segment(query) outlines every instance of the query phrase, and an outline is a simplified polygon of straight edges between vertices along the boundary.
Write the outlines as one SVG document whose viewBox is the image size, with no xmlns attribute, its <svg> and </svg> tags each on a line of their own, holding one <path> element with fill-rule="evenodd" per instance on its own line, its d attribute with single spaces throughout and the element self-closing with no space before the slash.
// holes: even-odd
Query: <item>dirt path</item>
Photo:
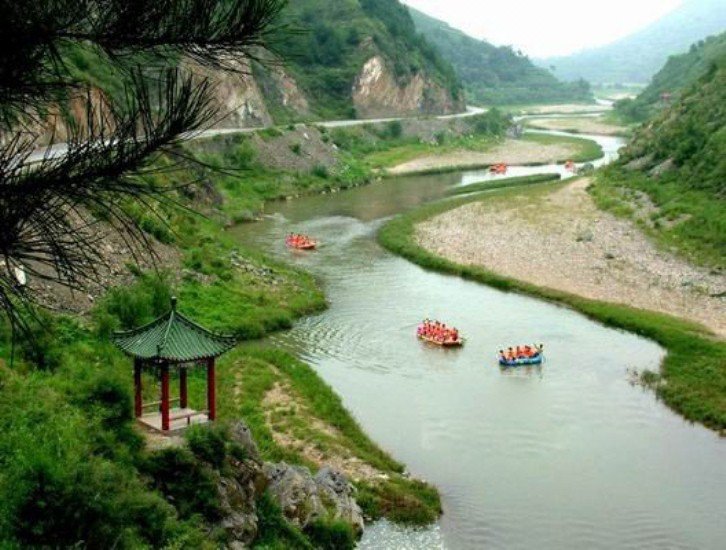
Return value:
<svg viewBox="0 0 726 550">
<path fill-rule="evenodd" d="M 576 145 L 564 144 L 544 144 L 531 141 L 517 140 L 505 140 L 503 143 L 485 152 L 470 151 L 464 150 L 438 155 L 431 155 L 418 158 L 387 169 L 387 173 L 391 175 L 401 175 L 448 169 L 460 169 L 485 166 L 501 162 L 514 165 L 541 163 L 545 164 L 552 163 L 577 155 L 579 149 Z"/>
<path fill-rule="evenodd" d="M 584 117 L 580 118 L 535 118 L 527 120 L 527 126 L 538 129 L 562 131 L 569 131 L 575 133 L 601 135 L 610 136 L 623 135 L 627 133 L 627 127 L 607 123 L 597 118 L 591 117 Z"/>
<path fill-rule="evenodd" d="M 659 250 L 631 223 L 598 210 L 586 190 L 589 180 L 580 179 L 559 190 L 548 194 L 523 193 L 517 196 L 471 203 L 438 216 L 417 227 L 418 242 L 428 250 L 458 263 L 479 265 L 513 278 L 595 299 L 666 313 L 701 323 L 722 337 L 726 337 L 726 277 L 712 273 Z"/>
</svg>

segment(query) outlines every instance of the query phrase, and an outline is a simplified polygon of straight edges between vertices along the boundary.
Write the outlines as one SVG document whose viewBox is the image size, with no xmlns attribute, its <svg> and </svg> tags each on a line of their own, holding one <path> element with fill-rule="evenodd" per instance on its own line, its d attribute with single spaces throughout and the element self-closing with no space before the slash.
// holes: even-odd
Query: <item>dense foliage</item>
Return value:
<svg viewBox="0 0 726 550">
<path fill-rule="evenodd" d="M 299 0 L 290 4 L 285 13 L 292 25 L 302 31 L 289 36 L 282 45 L 281 50 L 289 65 L 291 71 L 306 92 L 318 114 L 322 117 L 354 116 L 351 93 L 355 77 L 360 71 L 365 61 L 375 54 L 382 54 L 397 78 L 403 82 L 420 73 L 424 73 L 446 88 L 457 99 L 461 91 L 458 79 L 451 65 L 440 57 L 436 49 L 418 34 L 405 7 L 397 0 L 337 0 L 333 2 L 322 0 Z"/>
<path fill-rule="evenodd" d="M 705 74 L 713 63 L 726 54 L 726 32 L 716 36 L 709 37 L 692 45 L 688 52 L 670 57 L 665 65 L 659 72 L 655 74 L 648 86 L 635 99 L 625 99 L 616 103 L 616 112 L 626 120 L 641 122 L 653 115 L 661 107 L 666 106 L 678 98 L 682 91 Z M 670 94 L 670 99 L 662 98 L 662 94 Z"/>
<path fill-rule="evenodd" d="M 726 267 L 726 158 L 726 58 L 722 55 L 700 79 L 685 90 L 673 104 L 637 130 L 631 143 L 623 152 L 621 161 L 608 169 L 598 177 L 593 192 L 600 205 L 621 214 L 635 217 L 644 228 L 665 245 L 676 248 L 698 262 L 718 267 Z M 637 215 L 639 194 L 648 197 L 651 213 L 645 218 Z"/>
<path fill-rule="evenodd" d="M 442 56 L 454 66 L 465 87 L 470 100 L 486 104 L 558 103 L 593 100 L 589 85 L 583 81 L 568 83 L 559 82 L 548 70 L 535 66 L 528 57 L 507 46 L 497 47 L 485 41 L 475 39 L 441 21 L 432 18 L 414 9 L 409 8 L 417 29 L 433 44 L 440 50 Z"/>
<path fill-rule="evenodd" d="M 594 84 L 619 83 L 646 83 L 663 65 L 669 56 L 685 50 L 693 43 L 713 34 L 722 32 L 726 26 L 726 11 L 722 0 L 686 0 L 669 14 L 633 34 L 604 46 L 581 51 L 568 56 L 550 58 L 542 62 L 548 66 L 554 66 L 554 75 L 567 80 L 583 78 Z M 566 14 L 563 14 L 563 25 L 568 25 Z M 628 13 L 624 10 L 622 17 L 628 17 Z"/>
</svg>

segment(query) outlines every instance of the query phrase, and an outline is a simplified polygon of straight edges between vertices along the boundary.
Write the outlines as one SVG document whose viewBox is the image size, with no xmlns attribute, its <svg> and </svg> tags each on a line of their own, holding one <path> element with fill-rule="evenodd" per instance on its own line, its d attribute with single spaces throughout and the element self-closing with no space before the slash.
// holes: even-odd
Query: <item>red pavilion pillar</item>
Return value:
<svg viewBox="0 0 726 550">
<path fill-rule="evenodd" d="M 134 410 L 136 418 L 140 418 L 143 414 L 142 387 L 142 360 L 137 358 L 134 361 Z"/>
<path fill-rule="evenodd" d="M 216 397 L 215 374 L 215 359 L 210 357 L 207 361 L 207 399 L 208 419 L 211 421 L 215 420 L 216 416 Z"/>
<path fill-rule="evenodd" d="M 170 417 L 169 413 L 170 405 L 169 378 L 169 365 L 165 361 L 161 366 L 161 425 L 162 431 L 168 431 L 170 427 Z"/>
<path fill-rule="evenodd" d="M 179 405 L 181 409 L 186 409 L 188 402 L 188 394 L 187 373 L 187 369 L 180 366 L 179 371 L 179 382 L 180 386 L 179 401 Z"/>
</svg>

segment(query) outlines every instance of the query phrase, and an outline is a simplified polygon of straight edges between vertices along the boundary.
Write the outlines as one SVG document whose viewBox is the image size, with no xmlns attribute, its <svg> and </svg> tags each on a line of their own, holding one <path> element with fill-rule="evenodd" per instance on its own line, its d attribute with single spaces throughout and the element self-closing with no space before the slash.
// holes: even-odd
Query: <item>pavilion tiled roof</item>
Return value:
<svg viewBox="0 0 726 550">
<path fill-rule="evenodd" d="M 176 299 L 172 299 L 172 306 L 169 312 L 146 325 L 129 331 L 115 332 L 112 336 L 112 341 L 125 353 L 136 358 L 144 360 L 160 360 L 172 362 L 188 362 L 216 357 L 228 351 L 236 345 L 236 339 L 231 336 L 220 335 L 210 331 L 187 318 L 176 310 Z"/>
</svg>

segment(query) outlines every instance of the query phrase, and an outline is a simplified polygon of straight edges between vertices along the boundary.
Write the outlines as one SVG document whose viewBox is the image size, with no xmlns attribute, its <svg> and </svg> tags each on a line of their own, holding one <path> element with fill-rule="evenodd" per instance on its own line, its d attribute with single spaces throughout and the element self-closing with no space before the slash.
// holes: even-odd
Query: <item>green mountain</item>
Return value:
<svg viewBox="0 0 726 550">
<path fill-rule="evenodd" d="M 685 88 L 703 76 L 714 62 L 726 56 L 726 32 L 717 36 L 713 36 L 692 45 L 688 52 L 670 57 L 665 65 L 652 79 L 649 85 L 634 99 L 625 99 L 616 104 L 617 111 L 627 119 L 635 121 L 643 121 L 653 114 L 659 107 L 665 104 L 662 100 L 662 94 L 671 94 L 670 102 Z"/>
<path fill-rule="evenodd" d="M 713 61 L 706 73 L 684 91 L 681 97 L 650 122 L 639 129 L 623 154 L 623 163 L 635 159 L 648 159 L 645 168 L 652 167 L 667 161 L 673 165 L 673 170 L 685 187 L 709 191 L 722 199 L 726 199 L 726 121 L 726 53 Z"/>
<path fill-rule="evenodd" d="M 397 0 L 298 0 L 289 4 L 286 10 L 286 17 L 291 27 L 302 31 L 287 36 L 279 50 L 288 62 L 287 68 L 312 103 L 314 111 L 321 116 L 380 115 L 402 113 L 410 114 L 411 106 L 417 106 L 424 114 L 461 110 L 464 106 L 462 89 L 454 69 L 417 31 L 407 9 Z"/>
<path fill-rule="evenodd" d="M 726 54 L 715 60 L 704 75 L 685 89 L 680 96 L 648 122 L 637 129 L 631 142 L 621 153 L 621 160 L 598 176 L 593 192 L 601 205 L 614 211 L 633 215 L 644 228 L 666 247 L 679 250 L 697 262 L 726 270 L 726 140 Z"/>
<path fill-rule="evenodd" d="M 592 83 L 645 83 L 663 66 L 669 55 L 685 50 L 691 44 L 707 36 L 722 32 L 726 29 L 726 7 L 723 0 L 685 0 L 682 5 L 662 18 L 641 30 L 631 35 L 605 46 L 582 51 L 569 56 L 550 58 L 542 61 L 542 66 L 553 67 L 555 75 L 562 79 L 571 80 L 583 78 Z M 623 13 L 623 17 L 627 17 L 627 13 Z"/>
<path fill-rule="evenodd" d="M 497 47 L 485 41 L 473 38 L 441 21 L 408 7 L 417 29 L 433 44 L 438 48 L 442 56 L 453 65 L 462 81 L 471 100 L 478 102 L 492 104 L 511 104 L 557 102 L 586 101 L 593 99 L 587 82 L 566 83 L 560 82 L 548 70 L 535 66 L 528 57 L 510 47 Z"/>
<path fill-rule="evenodd" d="M 274 42 L 280 59 L 261 63 L 240 60 L 242 72 L 234 76 L 223 72 L 211 75 L 217 82 L 217 102 L 224 112 L 232 111 L 222 124 L 229 126 L 254 126 L 303 120 L 346 118 L 366 118 L 455 113 L 466 109 L 463 89 L 453 67 L 417 31 L 406 7 L 397 0 L 297 0 L 286 5 L 280 23 L 281 31 Z M 76 47 L 65 56 L 79 77 L 112 95 L 121 95 L 120 78 L 91 51 Z"/>
</svg>

